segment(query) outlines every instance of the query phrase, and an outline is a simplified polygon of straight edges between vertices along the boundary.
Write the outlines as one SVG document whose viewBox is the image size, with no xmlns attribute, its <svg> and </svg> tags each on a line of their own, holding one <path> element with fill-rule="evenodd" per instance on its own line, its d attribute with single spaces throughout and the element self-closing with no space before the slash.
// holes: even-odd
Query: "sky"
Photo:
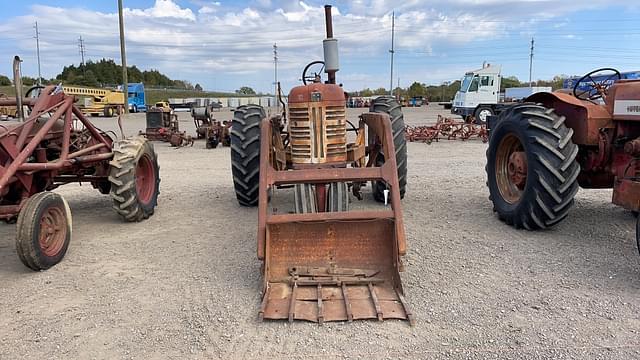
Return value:
<svg viewBox="0 0 640 360">
<path fill-rule="evenodd" d="M 390 86 L 390 59 L 392 15 L 395 11 L 395 52 L 393 86 L 407 87 L 415 81 L 433 85 L 460 79 L 465 71 L 480 68 L 484 62 L 502 65 L 503 75 L 528 80 L 531 39 L 534 38 L 533 79 L 549 79 L 559 74 L 580 75 L 598 67 L 613 67 L 623 71 L 640 70 L 640 0 L 600 0 L 578 1 L 554 0 L 334 0 L 334 37 L 339 40 L 340 66 L 337 79 L 349 91 Z M 278 45 L 278 77 L 285 91 L 299 84 L 303 67 L 309 62 L 322 59 L 322 41 L 324 37 L 324 1 L 262 0 L 227 1 L 193 0 L 123 0 L 127 57 L 127 63 L 143 70 L 156 69 L 174 79 L 184 79 L 212 91 L 232 91 L 247 85 L 258 91 L 269 92 L 273 89 L 274 77 L 273 44 Z M 23 75 L 37 77 L 36 42 L 34 24 L 38 21 L 42 77 L 54 78 L 65 65 L 81 63 L 78 38 L 84 38 L 86 60 L 111 58 L 120 64 L 120 54 L 117 0 L 16 0 L 4 2 L 0 37 L 0 74 L 10 75 L 13 54 L 23 58 Z"/>
</svg>

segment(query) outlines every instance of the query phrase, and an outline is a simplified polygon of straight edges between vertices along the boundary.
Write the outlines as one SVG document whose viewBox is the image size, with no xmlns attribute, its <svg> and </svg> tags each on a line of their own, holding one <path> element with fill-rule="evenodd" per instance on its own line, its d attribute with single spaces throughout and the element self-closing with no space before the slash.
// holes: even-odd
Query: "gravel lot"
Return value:
<svg viewBox="0 0 640 360">
<path fill-rule="evenodd" d="M 161 194 L 155 215 L 144 223 L 124 224 L 111 209 L 111 200 L 88 185 L 69 185 L 57 190 L 69 201 L 74 217 L 74 236 L 65 260 L 47 272 L 33 273 L 21 264 L 14 249 L 15 225 L 0 224 L 0 359 L 45 358 L 49 359 L 184 358 L 502 358 L 523 359 L 571 358 L 616 359 L 640 358 L 640 257 L 635 245 L 633 214 L 611 205 L 611 190 L 580 190 L 569 218 L 552 230 L 537 232 L 517 231 L 501 223 L 492 212 L 485 183 L 485 145 L 480 142 L 443 141 L 432 145 L 409 143 L 409 188 L 403 203 L 409 247 L 403 279 L 406 296 L 418 322 L 414 328 L 400 321 L 315 324 L 257 321 L 261 284 L 260 262 L 255 257 L 257 209 L 237 206 L 232 186 L 228 147 L 208 151 L 200 141 L 193 147 L 174 149 L 163 143 L 155 143 L 161 166 Z M 407 124 L 434 122 L 436 114 L 447 111 L 431 108 L 405 109 Z M 125 119 L 125 131 L 131 135 L 144 127 L 144 115 L 134 114 Z M 114 119 L 96 118 L 95 124 L 105 129 L 116 129 Z M 182 112 L 180 125 L 193 134 L 191 119 Z M 233 113 L 222 110 L 218 119 L 229 120 Z"/>
</svg>

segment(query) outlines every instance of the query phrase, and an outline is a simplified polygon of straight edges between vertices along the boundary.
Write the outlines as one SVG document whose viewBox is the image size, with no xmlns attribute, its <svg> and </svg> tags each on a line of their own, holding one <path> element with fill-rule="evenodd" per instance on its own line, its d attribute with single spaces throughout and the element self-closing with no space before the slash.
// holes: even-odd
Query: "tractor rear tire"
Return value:
<svg viewBox="0 0 640 360">
<path fill-rule="evenodd" d="M 125 221 L 136 222 L 146 219 L 153 215 L 159 193 L 159 185 L 160 181 L 158 160 L 152 144 L 142 136 L 113 142 L 114 156 L 110 163 L 110 172 L 108 178 L 111 184 L 110 194 L 114 204 L 113 208 Z"/>
<path fill-rule="evenodd" d="M 17 226 L 16 248 L 20 259 L 24 265 L 35 271 L 45 270 L 59 263 L 66 254 L 72 235 L 72 221 L 71 212 L 68 204 L 61 195 L 51 192 L 42 192 L 34 195 L 27 200 L 18 217 Z"/>
<path fill-rule="evenodd" d="M 502 221 L 517 228 L 524 228 L 528 230 L 543 229 L 557 224 L 567 216 L 579 187 L 577 179 L 581 168 L 575 159 L 579 148 L 572 141 L 573 130 L 564 125 L 565 118 L 556 114 L 553 110 L 537 105 L 528 103 L 516 105 L 501 113 L 497 123 L 492 131 L 487 152 L 487 161 L 486 170 L 488 178 L 487 184 L 494 210 Z M 519 178 L 511 175 L 516 173 L 513 169 L 520 169 Z M 525 165 L 518 168 L 519 163 Z"/>
<path fill-rule="evenodd" d="M 259 192 L 260 146 L 260 123 L 266 116 L 264 108 L 258 105 L 243 105 L 236 108 L 232 122 L 231 132 L 231 158 L 232 172 L 235 191 L 238 202 L 241 206 L 256 206 L 258 203 Z"/>
<path fill-rule="evenodd" d="M 404 134 L 405 130 L 404 120 L 402 110 L 400 105 L 394 97 L 390 96 L 381 96 L 373 100 L 370 109 L 371 112 L 384 113 L 390 115 L 394 147 L 395 151 L 398 176 L 400 197 L 403 198 L 406 192 L 407 176 L 407 146 Z M 387 185 L 382 181 L 373 181 L 372 186 L 374 199 L 379 202 L 384 202 L 384 191 Z M 384 157 L 381 153 L 375 161 L 376 166 L 381 166 L 384 162 Z"/>
</svg>

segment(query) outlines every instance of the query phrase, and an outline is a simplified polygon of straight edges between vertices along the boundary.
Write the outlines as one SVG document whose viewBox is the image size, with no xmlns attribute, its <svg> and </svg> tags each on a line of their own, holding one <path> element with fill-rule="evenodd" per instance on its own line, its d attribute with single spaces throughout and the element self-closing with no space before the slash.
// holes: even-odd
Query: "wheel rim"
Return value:
<svg viewBox="0 0 640 360">
<path fill-rule="evenodd" d="M 481 122 L 485 122 L 487 121 L 487 117 L 491 115 L 491 112 L 488 110 L 483 110 L 479 113 L 478 117 Z"/>
<path fill-rule="evenodd" d="M 41 250 L 43 254 L 49 257 L 54 257 L 60 252 L 64 245 L 67 234 L 67 223 L 64 211 L 57 207 L 49 207 L 42 215 L 40 219 L 39 244 Z"/>
<path fill-rule="evenodd" d="M 139 201 L 147 205 L 151 200 L 155 191 L 155 173 L 153 163 L 150 157 L 145 154 L 139 160 L 136 167 L 136 190 L 138 195 Z"/>
<path fill-rule="evenodd" d="M 501 196 L 508 204 L 514 204 L 520 201 L 526 185 L 528 169 L 526 155 L 522 144 L 518 137 L 513 134 L 509 134 L 500 141 L 496 153 L 495 175 L 497 186 Z"/>
</svg>

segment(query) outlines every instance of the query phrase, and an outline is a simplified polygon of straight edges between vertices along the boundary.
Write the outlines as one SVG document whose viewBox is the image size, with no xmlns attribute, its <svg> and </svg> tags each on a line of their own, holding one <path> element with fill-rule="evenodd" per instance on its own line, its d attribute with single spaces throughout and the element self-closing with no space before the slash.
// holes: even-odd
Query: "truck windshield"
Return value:
<svg viewBox="0 0 640 360">
<path fill-rule="evenodd" d="M 472 74 L 468 74 L 463 78 L 461 86 L 459 91 L 461 92 L 465 92 L 467 91 L 472 80 L 474 75 Z"/>
</svg>

